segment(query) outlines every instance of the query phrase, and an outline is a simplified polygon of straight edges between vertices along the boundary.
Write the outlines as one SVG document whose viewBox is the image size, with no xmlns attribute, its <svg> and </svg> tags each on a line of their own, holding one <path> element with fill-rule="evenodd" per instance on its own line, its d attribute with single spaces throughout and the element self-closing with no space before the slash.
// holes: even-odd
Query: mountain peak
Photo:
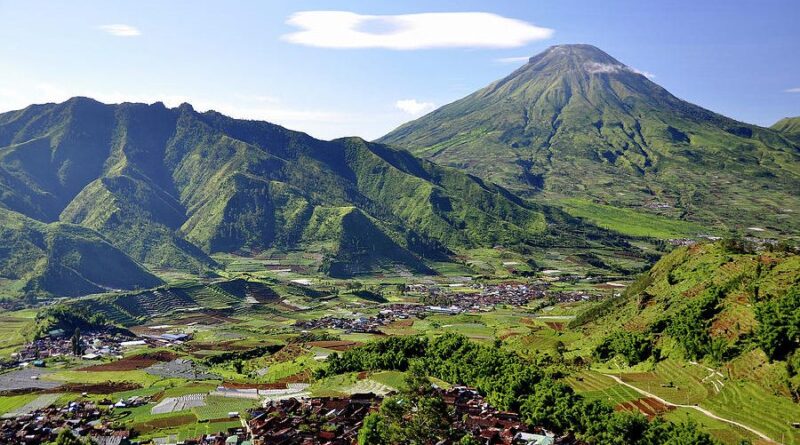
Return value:
<svg viewBox="0 0 800 445">
<path fill-rule="evenodd" d="M 566 44 L 552 46 L 541 53 L 530 58 L 528 64 L 522 68 L 531 69 L 538 71 L 545 70 L 562 70 L 566 69 L 583 71 L 589 74 L 635 72 L 637 71 L 627 66 L 595 46 L 587 44 Z"/>
<path fill-rule="evenodd" d="M 435 162 L 462 169 L 515 191 L 559 202 L 566 195 L 650 211 L 654 202 L 665 203 L 675 215 L 688 215 L 701 222 L 750 221 L 761 224 L 764 211 L 751 211 L 745 215 L 738 203 L 719 197 L 740 196 L 739 184 L 748 184 L 751 209 L 763 209 L 761 190 L 768 188 L 773 196 L 780 196 L 783 208 L 800 208 L 796 191 L 800 183 L 799 157 L 792 134 L 784 131 L 782 136 L 725 117 L 679 99 L 637 71 L 592 45 L 556 45 L 542 52 L 514 72 L 461 99 L 402 126 L 378 141 L 406 148 Z M 715 175 L 713 184 L 703 179 L 711 172 Z M 785 121 L 779 128 L 789 127 Z"/>
</svg>

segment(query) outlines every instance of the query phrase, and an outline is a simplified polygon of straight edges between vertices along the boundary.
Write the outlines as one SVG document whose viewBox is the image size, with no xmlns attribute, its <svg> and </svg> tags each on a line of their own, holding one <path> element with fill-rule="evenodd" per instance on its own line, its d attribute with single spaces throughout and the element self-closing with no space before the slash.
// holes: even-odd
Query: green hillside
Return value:
<svg viewBox="0 0 800 445">
<path fill-rule="evenodd" d="M 704 410 L 755 429 L 781 443 L 800 444 L 800 432 L 791 425 L 800 417 L 800 408 L 797 403 L 800 392 L 800 257 L 797 250 L 781 246 L 757 246 L 745 241 L 724 241 L 679 248 L 664 257 L 648 272 L 644 274 L 619 297 L 608 300 L 579 314 L 570 327 L 581 332 L 584 339 L 572 345 L 592 360 L 593 371 L 617 375 L 619 385 L 605 378 L 615 390 L 632 388 L 654 394 L 671 403 L 681 405 L 681 409 L 703 423 L 709 419 L 696 411 Z M 719 436 L 727 443 L 738 443 L 728 424 L 715 427 L 726 433 Z"/>
<path fill-rule="evenodd" d="M 17 213 L 0 208 L 0 275 L 3 279 L 0 283 L 0 296 L 15 296 L 25 294 L 35 296 L 52 294 L 71 296 L 102 292 L 111 289 L 127 289 L 145 288 L 157 285 L 162 282 L 94 231 L 78 226 L 61 223 L 44 224 Z"/>
<path fill-rule="evenodd" d="M 728 369 L 786 396 L 797 395 L 800 388 L 798 337 L 800 329 L 800 255 L 796 252 L 779 248 L 767 250 L 757 249 L 746 241 L 726 241 L 679 248 L 664 257 L 649 271 L 628 288 L 624 294 L 580 315 L 572 324 L 588 333 L 595 340 L 623 331 L 658 339 L 662 355 L 689 360 L 701 360 L 716 366 L 725 365 Z M 756 369 L 741 368 L 743 361 L 759 363 Z"/>
<path fill-rule="evenodd" d="M 269 248 L 318 252 L 324 259 L 322 268 L 331 275 L 344 276 L 394 267 L 431 274 L 424 261 L 444 261 L 463 250 L 501 245 L 520 251 L 534 247 L 630 247 L 620 236 L 572 217 L 557 208 L 532 204 L 497 186 L 417 158 L 407 152 L 355 138 L 323 141 L 264 122 L 236 120 L 215 112 L 197 113 L 188 103 L 170 110 L 160 103 L 107 105 L 85 98 L 75 98 L 60 104 L 37 105 L 0 115 L 0 206 L 45 223 L 66 222 L 96 231 L 135 260 L 154 268 L 206 273 L 220 267 L 208 256 L 213 253 L 257 254 Z"/>
<path fill-rule="evenodd" d="M 581 198 L 598 204 L 632 209 L 705 224 L 710 229 L 742 229 L 753 226 L 785 234 L 798 233 L 800 222 L 794 215 L 800 210 L 800 150 L 783 135 L 773 130 L 741 123 L 678 99 L 660 86 L 595 47 L 587 45 L 559 45 L 544 51 L 507 77 L 396 129 L 377 141 L 409 149 L 419 156 L 472 173 L 544 202 L 558 203 L 564 197 Z"/>
<path fill-rule="evenodd" d="M 788 138 L 794 141 L 795 143 L 800 144 L 800 117 L 793 117 L 791 118 L 785 118 L 781 120 L 774 124 L 771 128 L 783 134 Z"/>
</svg>

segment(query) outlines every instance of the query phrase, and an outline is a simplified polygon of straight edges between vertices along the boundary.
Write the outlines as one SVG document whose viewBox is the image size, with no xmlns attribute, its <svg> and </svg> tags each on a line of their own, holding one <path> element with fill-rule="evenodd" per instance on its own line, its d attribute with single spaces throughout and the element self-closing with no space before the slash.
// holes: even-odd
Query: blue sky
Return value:
<svg viewBox="0 0 800 445">
<path fill-rule="evenodd" d="M 324 138 L 357 135 L 372 139 L 425 112 L 459 98 L 513 71 L 525 59 L 557 43 L 591 43 L 628 65 L 646 73 L 677 96 L 739 120 L 767 126 L 782 117 L 800 115 L 800 3 L 795 0 L 589 1 L 289 1 L 51 1 L 0 1 L 0 112 L 83 94 L 108 102 L 159 100 L 173 106 L 187 100 L 200 110 L 213 108 L 232 116 L 268 120 Z M 426 14 L 467 12 L 484 14 Z M 312 11 L 339 11 L 333 14 Z"/>
</svg>

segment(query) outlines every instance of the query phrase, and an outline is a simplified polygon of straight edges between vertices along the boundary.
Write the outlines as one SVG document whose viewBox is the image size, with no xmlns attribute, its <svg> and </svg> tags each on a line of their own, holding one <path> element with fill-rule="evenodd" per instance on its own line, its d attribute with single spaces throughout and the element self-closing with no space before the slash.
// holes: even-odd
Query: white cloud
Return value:
<svg viewBox="0 0 800 445">
<path fill-rule="evenodd" d="M 435 104 L 431 102 L 421 102 L 414 99 L 406 99 L 402 100 L 395 101 L 395 107 L 400 110 L 404 112 L 413 116 L 417 116 L 425 114 L 435 109 Z"/>
<path fill-rule="evenodd" d="M 102 25 L 97 28 L 109 34 L 120 37 L 135 37 L 141 35 L 141 32 L 135 27 L 130 25 L 124 24 L 110 24 L 106 25 Z"/>
<path fill-rule="evenodd" d="M 530 60 L 530 56 L 520 56 L 518 57 L 508 57 L 495 59 L 496 62 L 503 63 L 511 64 L 526 63 Z"/>
<path fill-rule="evenodd" d="M 345 11 L 306 11 L 293 14 L 286 23 L 301 29 L 281 37 L 291 43 L 315 47 L 352 49 L 357 48 L 381 48 L 397 50 L 455 47 L 480 48 L 506 48 L 519 47 L 534 41 L 550 38 L 554 31 L 550 29 L 536 26 L 520 20 L 503 17 L 495 14 L 479 12 L 424 13 L 397 15 L 366 15 Z"/>
<path fill-rule="evenodd" d="M 629 70 L 637 74 L 643 75 L 649 79 L 652 79 L 656 77 L 656 75 L 650 72 L 636 69 L 637 68 L 628 67 Z"/>
<path fill-rule="evenodd" d="M 786 90 L 785 91 L 785 92 L 790 93 L 800 93 L 800 87 L 796 87 L 798 88 L 790 88 Z"/>
<path fill-rule="evenodd" d="M 652 73 L 639 70 L 622 64 L 608 63 L 589 62 L 585 64 L 585 69 L 590 73 L 610 73 L 629 72 L 641 75 L 651 79 L 657 77 Z"/>
</svg>

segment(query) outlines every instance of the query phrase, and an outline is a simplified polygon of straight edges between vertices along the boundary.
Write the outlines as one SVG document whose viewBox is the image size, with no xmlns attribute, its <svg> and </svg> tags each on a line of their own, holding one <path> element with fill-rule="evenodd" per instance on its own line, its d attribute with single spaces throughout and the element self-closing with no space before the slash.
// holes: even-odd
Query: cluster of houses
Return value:
<svg viewBox="0 0 800 445">
<path fill-rule="evenodd" d="M 36 366 L 43 366 L 45 359 L 73 355 L 74 351 L 70 333 L 66 333 L 63 329 L 56 329 L 49 332 L 47 336 L 33 341 L 27 344 L 18 352 L 11 355 L 14 366 L 29 364 Z M 82 333 L 80 338 L 81 344 L 82 358 L 92 360 L 104 357 L 112 357 L 121 356 L 125 344 L 134 338 L 123 332 L 109 332 L 100 330 Z"/>
<path fill-rule="evenodd" d="M 480 311 L 489 311 L 498 306 L 505 305 L 518 307 L 527 305 L 530 301 L 545 298 L 546 285 L 540 284 L 532 284 L 506 283 L 508 284 L 488 285 L 477 284 L 470 286 L 480 291 L 476 292 L 437 292 L 433 289 L 429 290 L 429 294 L 421 299 L 425 302 L 435 304 L 432 308 L 444 308 L 451 311 L 455 310 L 459 312 Z"/>
<path fill-rule="evenodd" d="M 101 445 L 118 445 L 126 442 L 130 435 L 130 431 L 117 428 L 110 422 L 103 419 L 109 408 L 88 402 L 72 402 L 67 405 L 60 407 L 53 406 L 36 410 L 32 412 L 5 419 L 0 422 L 0 443 L 35 445 L 53 442 L 63 429 L 68 429 L 76 438 L 89 438 L 93 443 Z"/>
<path fill-rule="evenodd" d="M 378 407 L 382 398 L 373 394 L 357 394 L 347 398 L 325 398 L 289 399 L 267 403 L 264 408 L 253 411 L 249 423 L 253 445 L 310 444 L 347 445 L 355 443 L 360 428 L 366 415 Z"/>
<path fill-rule="evenodd" d="M 267 403 L 263 408 L 252 411 L 248 425 L 254 445 L 315 444 L 334 445 L 348 445 L 356 443 L 358 434 L 365 417 L 379 408 L 382 397 L 370 394 L 355 394 L 347 398 L 322 398 L 288 399 Z M 459 386 L 444 390 L 439 390 L 446 404 L 450 406 L 455 420 L 454 428 L 472 435 L 480 444 L 539 445 L 572 444 L 573 440 L 567 437 L 558 437 L 545 430 L 528 428 L 516 413 L 498 411 L 489 405 L 477 391 L 463 386 Z M 451 445 L 458 442 L 444 440 L 437 445 Z"/>
<path fill-rule="evenodd" d="M 531 429 L 524 424 L 517 413 L 500 411 L 488 404 L 485 400 L 476 390 L 462 386 L 455 386 L 442 392 L 442 397 L 446 404 L 452 407 L 455 421 L 453 426 L 457 429 L 468 432 L 481 443 L 489 445 L 499 444 L 550 445 L 572 443 L 567 437 L 557 437 L 553 434 L 543 429 Z"/>
<path fill-rule="evenodd" d="M 137 337 L 123 331 L 108 331 L 98 330 L 81 333 L 80 340 L 81 358 L 85 360 L 96 360 L 107 357 L 122 359 L 126 349 L 136 348 L 146 346 L 154 347 L 177 346 L 191 339 L 191 335 L 182 333 L 169 333 Z M 74 356 L 74 351 L 71 334 L 61 329 L 56 329 L 49 332 L 47 336 L 33 341 L 27 344 L 18 352 L 11 354 L 10 359 L 0 362 L 0 369 L 33 366 L 44 367 L 47 359 L 70 356 Z"/>
<path fill-rule="evenodd" d="M 507 284 L 489 285 L 475 284 L 470 287 L 480 290 L 476 292 L 442 292 L 433 287 L 418 287 L 429 293 L 421 298 L 421 304 L 397 303 L 382 305 L 378 314 L 369 316 L 355 311 L 351 317 L 335 316 L 328 316 L 313 320 L 299 320 L 294 326 L 302 330 L 327 329 L 337 329 L 350 333 L 371 333 L 380 334 L 382 328 L 398 320 L 413 318 L 422 318 L 427 315 L 455 315 L 463 313 L 491 311 L 498 306 L 507 306 L 520 307 L 528 305 L 532 301 L 547 298 L 561 303 L 594 300 L 603 296 L 583 291 L 563 291 L 553 292 L 547 291 L 547 285 L 542 283 L 534 284 L 508 283 Z"/>
<path fill-rule="evenodd" d="M 401 320 L 419 316 L 429 311 L 429 308 L 423 305 L 415 304 L 406 304 L 398 303 L 396 304 L 384 305 L 382 310 L 375 316 L 368 316 L 355 312 L 353 317 L 346 317 L 328 316 L 313 320 L 300 320 L 295 323 L 296 327 L 303 330 L 324 329 L 339 329 L 349 333 L 353 332 L 364 333 L 380 333 L 380 328 L 389 324 L 397 320 Z"/>
</svg>

